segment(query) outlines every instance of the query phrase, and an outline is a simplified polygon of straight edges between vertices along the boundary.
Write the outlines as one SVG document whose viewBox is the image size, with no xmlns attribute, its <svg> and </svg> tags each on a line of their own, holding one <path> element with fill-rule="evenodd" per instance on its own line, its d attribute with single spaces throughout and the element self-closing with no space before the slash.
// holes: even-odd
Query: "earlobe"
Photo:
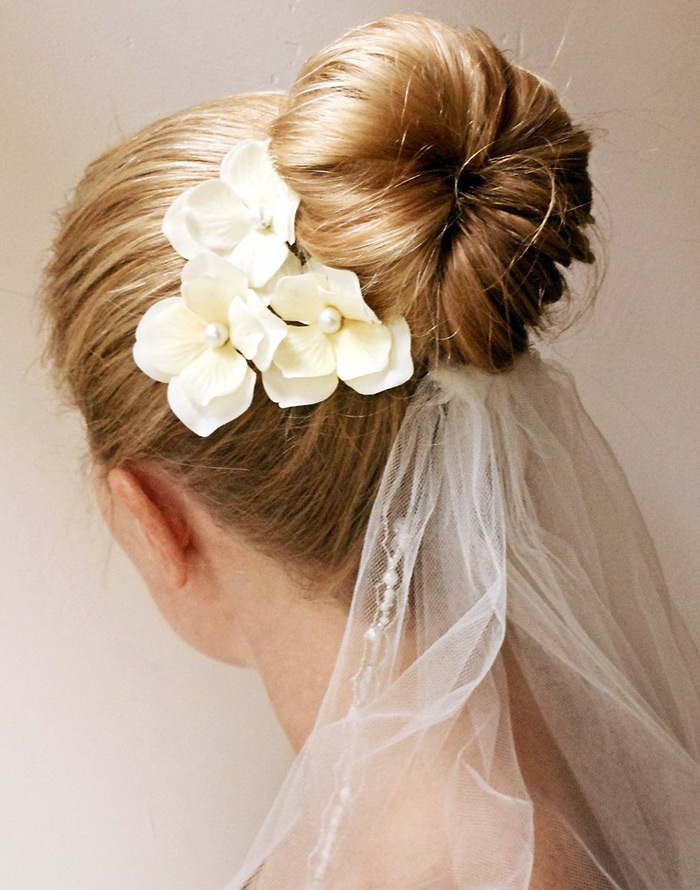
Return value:
<svg viewBox="0 0 700 890">
<path fill-rule="evenodd" d="M 121 501 L 140 528 L 152 557 L 157 563 L 171 585 L 176 588 L 183 588 L 188 580 L 187 550 L 190 540 L 189 531 L 185 519 L 166 501 L 159 486 L 151 484 L 142 474 L 122 468 L 116 468 L 107 473 L 107 483 L 113 496 Z"/>
</svg>

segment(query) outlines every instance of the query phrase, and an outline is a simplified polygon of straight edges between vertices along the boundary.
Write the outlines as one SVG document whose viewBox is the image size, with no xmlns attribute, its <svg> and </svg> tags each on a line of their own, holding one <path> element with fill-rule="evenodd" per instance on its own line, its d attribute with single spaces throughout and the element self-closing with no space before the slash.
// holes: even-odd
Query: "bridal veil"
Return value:
<svg viewBox="0 0 700 890">
<path fill-rule="evenodd" d="M 581 403 L 570 371 L 531 349 L 502 374 L 442 364 L 419 384 L 396 440 L 372 512 L 343 642 L 315 727 L 297 757 L 248 856 L 227 890 L 304 890 L 378 887 L 441 890 L 526 890 L 532 877 L 535 829 L 533 796 L 576 847 L 569 887 L 585 889 L 690 890 L 700 882 L 700 654 L 665 585 L 653 545 L 620 466 Z M 506 642 L 545 726 L 563 782 L 547 781 L 554 760 L 542 749 L 538 787 L 526 787 L 515 744 L 504 655 Z"/>
</svg>

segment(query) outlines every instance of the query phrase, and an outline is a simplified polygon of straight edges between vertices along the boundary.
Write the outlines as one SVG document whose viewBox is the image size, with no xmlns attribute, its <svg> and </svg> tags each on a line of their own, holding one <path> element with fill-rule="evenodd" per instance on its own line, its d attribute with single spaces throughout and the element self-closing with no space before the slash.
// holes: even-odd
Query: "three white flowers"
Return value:
<svg viewBox="0 0 700 890">
<path fill-rule="evenodd" d="M 294 243 L 294 221 L 299 199 L 276 173 L 268 152 L 269 141 L 244 140 L 231 149 L 222 162 L 219 180 L 208 180 L 178 196 L 165 214 L 162 230 L 176 251 L 186 260 L 181 275 L 181 296 L 162 299 L 149 308 L 137 326 L 133 357 L 139 368 L 151 378 L 168 384 L 167 399 L 175 415 L 192 431 L 204 437 L 241 415 L 252 402 L 257 375 L 249 363 L 260 371 L 266 394 L 282 408 L 319 403 L 333 394 L 340 380 L 367 396 L 402 384 L 413 375 L 410 329 L 403 317 L 382 322 L 363 299 L 358 278 L 352 271 L 330 268 L 312 259 L 303 267 L 290 248 Z"/>
</svg>

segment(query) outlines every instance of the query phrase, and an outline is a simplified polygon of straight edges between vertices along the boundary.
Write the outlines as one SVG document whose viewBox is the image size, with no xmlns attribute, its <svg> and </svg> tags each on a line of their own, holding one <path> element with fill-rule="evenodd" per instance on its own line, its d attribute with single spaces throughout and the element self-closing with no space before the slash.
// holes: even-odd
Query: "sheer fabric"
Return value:
<svg viewBox="0 0 700 890">
<path fill-rule="evenodd" d="M 537 850 L 550 859 L 562 889 L 687 890 L 700 886 L 700 652 L 669 595 L 652 544 L 620 466 L 580 402 L 570 372 L 533 351 L 519 357 L 511 371 L 495 375 L 472 368 L 440 367 L 419 384 L 395 443 L 372 512 L 345 634 L 316 725 L 297 757 L 244 864 L 227 889 L 281 890 L 429 888 L 433 890 L 518 890 L 539 886 Z M 533 707 L 515 729 L 518 707 L 528 699 Z M 517 738 L 529 744 L 528 770 Z"/>
</svg>

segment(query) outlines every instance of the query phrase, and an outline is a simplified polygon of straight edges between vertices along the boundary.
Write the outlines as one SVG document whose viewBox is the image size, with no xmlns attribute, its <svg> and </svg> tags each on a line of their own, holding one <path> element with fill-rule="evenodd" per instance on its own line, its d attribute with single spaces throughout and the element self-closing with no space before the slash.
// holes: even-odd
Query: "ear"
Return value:
<svg viewBox="0 0 700 890">
<path fill-rule="evenodd" d="M 157 562 L 168 581 L 176 588 L 184 587 L 188 579 L 188 565 L 187 552 L 190 542 L 190 530 L 181 506 L 177 499 L 174 485 L 143 468 L 135 469 L 115 468 L 107 473 L 107 483 L 112 495 L 122 503 L 140 528 L 151 555 Z"/>
</svg>

